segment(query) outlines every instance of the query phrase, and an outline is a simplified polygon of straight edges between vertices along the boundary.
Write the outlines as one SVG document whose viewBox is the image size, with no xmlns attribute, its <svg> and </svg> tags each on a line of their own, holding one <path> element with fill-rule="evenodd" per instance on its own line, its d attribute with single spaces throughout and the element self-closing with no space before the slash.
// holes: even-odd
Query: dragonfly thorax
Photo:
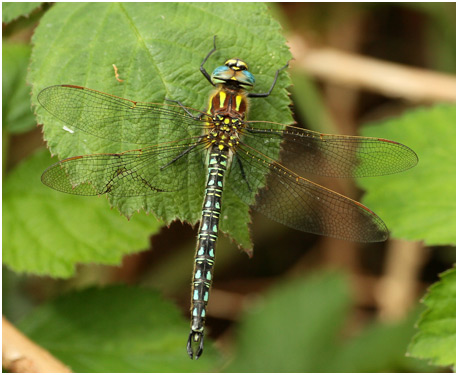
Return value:
<svg viewBox="0 0 458 375">
<path fill-rule="evenodd" d="M 210 144 L 216 144 L 223 148 L 233 148 L 239 143 L 240 133 L 243 128 L 244 123 L 241 119 L 228 116 L 223 116 L 218 114 L 213 117 L 211 125 L 211 129 L 207 135 L 207 139 Z"/>
<path fill-rule="evenodd" d="M 244 93 L 239 90 L 234 90 L 224 87 L 214 93 L 210 98 L 208 111 L 207 112 L 212 115 L 214 120 L 219 120 L 215 117 L 219 115 L 223 117 L 234 118 L 241 120 L 245 119 L 248 109 L 248 101 L 247 97 Z"/>
</svg>

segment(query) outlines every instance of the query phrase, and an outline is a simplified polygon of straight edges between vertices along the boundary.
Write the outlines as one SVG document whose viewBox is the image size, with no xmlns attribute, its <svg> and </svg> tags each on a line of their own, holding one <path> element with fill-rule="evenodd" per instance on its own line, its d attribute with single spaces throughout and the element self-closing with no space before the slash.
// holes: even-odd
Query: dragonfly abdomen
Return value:
<svg viewBox="0 0 458 375">
<path fill-rule="evenodd" d="M 192 283 L 191 320 L 191 331 L 188 343 L 188 353 L 192 356 L 194 352 L 191 347 L 192 342 L 200 345 L 195 354 L 197 360 L 203 349 L 203 333 L 206 315 L 206 308 L 208 301 L 212 282 L 216 240 L 218 235 L 218 227 L 221 210 L 221 203 L 223 188 L 224 175 L 227 167 L 229 152 L 228 147 L 220 147 L 222 144 L 214 144 L 210 150 L 207 181 L 202 211 L 202 216 L 199 229 Z"/>
</svg>

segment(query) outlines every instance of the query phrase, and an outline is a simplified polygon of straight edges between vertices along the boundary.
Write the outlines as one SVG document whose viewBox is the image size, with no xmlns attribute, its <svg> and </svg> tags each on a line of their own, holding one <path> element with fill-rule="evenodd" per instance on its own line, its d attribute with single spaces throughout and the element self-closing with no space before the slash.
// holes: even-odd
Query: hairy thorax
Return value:
<svg viewBox="0 0 458 375">
<path fill-rule="evenodd" d="M 221 88 L 211 96 L 207 113 L 212 116 L 212 120 L 209 124 L 209 130 L 207 135 L 207 139 L 210 144 L 218 144 L 221 148 L 227 148 L 231 149 L 239 143 L 240 137 L 244 127 L 244 122 L 248 109 L 248 100 L 243 90 L 236 90 L 226 89 Z"/>
</svg>

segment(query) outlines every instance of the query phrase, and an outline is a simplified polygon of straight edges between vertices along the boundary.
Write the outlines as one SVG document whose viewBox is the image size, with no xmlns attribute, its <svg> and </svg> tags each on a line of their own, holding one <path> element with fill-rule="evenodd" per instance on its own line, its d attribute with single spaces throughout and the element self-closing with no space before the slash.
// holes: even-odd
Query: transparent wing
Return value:
<svg viewBox="0 0 458 375">
<path fill-rule="evenodd" d="M 190 108 L 186 108 L 194 117 L 185 112 L 184 107 L 176 105 L 137 102 L 121 98 L 94 90 L 78 86 L 68 85 L 59 85 L 46 88 L 39 93 L 38 100 L 45 109 L 60 120 L 71 126 L 98 137 L 115 141 L 146 145 L 153 143 L 160 139 L 164 141 L 171 141 L 201 134 L 205 124 L 206 115 L 202 112 Z M 201 120 L 196 116 L 202 116 Z"/>
<path fill-rule="evenodd" d="M 245 144 L 240 144 L 230 170 L 232 184 L 232 188 L 246 204 L 252 204 L 255 195 L 255 201 L 253 208 L 272 219 L 297 230 L 344 239 L 363 242 L 376 242 L 385 240 L 388 235 L 388 230 L 383 221 L 374 213 L 363 205 L 351 199 L 325 188 L 299 176 L 267 156 L 257 151 Z M 254 170 L 260 173 L 254 174 L 250 172 Z"/>
<path fill-rule="evenodd" d="M 79 195 L 92 195 L 111 194 L 117 196 L 133 196 L 150 195 L 155 193 L 176 191 L 189 186 L 190 182 L 195 183 L 204 179 L 205 169 L 202 150 L 206 146 L 199 139 L 189 139 L 170 144 L 163 144 L 142 149 L 128 151 L 116 154 L 97 154 L 78 156 L 65 159 L 49 167 L 42 175 L 42 182 L 49 187 L 62 192 Z M 186 178 L 192 173 L 191 179 Z"/>
<path fill-rule="evenodd" d="M 280 157 L 280 163 L 300 175 L 310 174 L 331 177 L 365 177 L 385 175 L 400 172 L 411 168 L 417 164 L 418 158 L 414 151 L 402 144 L 384 139 L 377 138 L 323 134 L 292 126 L 268 122 L 248 121 L 244 134 L 244 141 L 258 151 L 262 152 L 273 142 L 282 142 Z"/>
</svg>

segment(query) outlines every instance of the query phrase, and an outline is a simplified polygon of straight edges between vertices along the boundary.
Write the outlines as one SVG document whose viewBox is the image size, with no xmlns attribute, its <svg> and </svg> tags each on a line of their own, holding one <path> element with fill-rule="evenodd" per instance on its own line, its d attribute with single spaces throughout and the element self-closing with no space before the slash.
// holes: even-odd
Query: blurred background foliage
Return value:
<svg viewBox="0 0 458 375">
<path fill-rule="evenodd" d="M 198 363 L 187 359 L 184 345 L 188 330 L 189 288 L 197 228 L 177 221 L 166 227 L 140 212 L 129 222 L 112 210 L 104 199 L 52 195 L 39 181 L 40 172 L 51 162 L 31 108 L 30 95 L 33 81 L 26 81 L 34 31 L 42 17 L 60 4 L 3 3 L 3 118 L 3 316 L 75 371 L 152 372 L 170 371 L 289 372 L 409 372 L 434 371 L 454 364 L 455 330 L 449 328 L 455 305 L 454 270 L 446 271 L 438 285 L 439 275 L 455 264 L 455 108 L 456 25 L 454 3 L 288 3 L 268 4 L 270 14 L 279 21 L 295 59 L 291 64 L 293 113 L 299 126 L 323 132 L 383 137 L 405 143 L 418 153 L 420 162 L 413 170 L 397 176 L 358 181 L 358 186 L 340 182 L 331 187 L 367 204 L 385 220 L 393 235 L 385 244 L 359 244 L 297 232 L 253 212 L 251 231 L 255 254 L 251 260 L 223 235 L 219 239 L 214 281 L 207 322 L 207 348 Z M 68 231 L 55 213 L 63 206 L 78 224 L 76 234 Z M 220 4 L 220 12 L 244 12 L 244 5 Z M 423 307 L 418 302 L 434 283 Z M 55 219 L 54 229 L 42 224 Z M 111 253 L 99 250 L 102 246 L 113 249 Z M 72 350 L 61 350 L 62 341 Z M 102 232 L 94 229 L 103 221 Z M 261 15 L 266 6 L 258 4 Z"/>
</svg>

